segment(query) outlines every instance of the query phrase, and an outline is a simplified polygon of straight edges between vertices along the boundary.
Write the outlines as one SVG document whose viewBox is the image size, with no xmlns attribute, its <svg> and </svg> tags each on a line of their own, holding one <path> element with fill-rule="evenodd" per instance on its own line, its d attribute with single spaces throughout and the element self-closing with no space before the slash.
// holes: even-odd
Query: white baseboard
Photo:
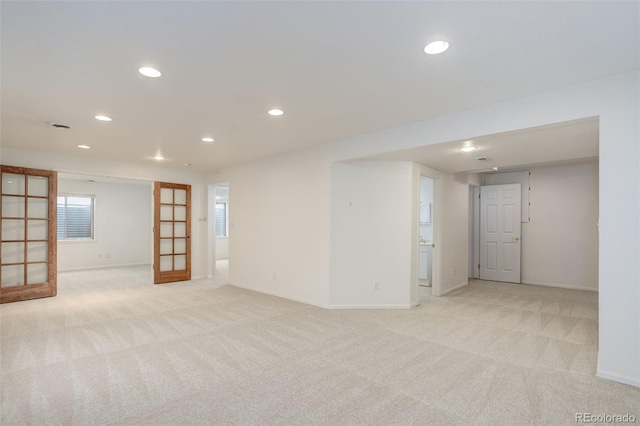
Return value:
<svg viewBox="0 0 640 426">
<path fill-rule="evenodd" d="M 336 310 L 341 309 L 409 309 L 412 307 L 417 306 L 417 304 L 412 305 L 410 304 L 386 304 L 384 305 L 328 305 L 327 308 Z"/>
<path fill-rule="evenodd" d="M 596 374 L 597 377 L 629 385 L 636 387 L 640 387 L 640 379 L 635 379 L 621 376 L 600 370 L 598 370 Z"/>
<path fill-rule="evenodd" d="M 465 282 L 451 289 L 446 290 L 441 292 L 440 295 L 441 296 L 445 295 L 452 292 L 462 288 L 468 285 L 468 281 Z"/>
<path fill-rule="evenodd" d="M 150 263 L 133 263 L 129 264 L 123 264 L 105 265 L 87 266 L 72 268 L 64 268 L 58 269 L 58 272 L 68 272 L 88 270 L 101 269 L 120 268 L 124 267 L 143 266 L 148 266 L 151 270 L 152 266 Z"/>
<path fill-rule="evenodd" d="M 598 289 L 576 286 L 560 284 L 540 282 L 524 280 L 520 280 L 522 284 L 543 286 L 559 288 L 577 290 L 582 290 L 587 291 L 598 292 Z"/>
<path fill-rule="evenodd" d="M 229 285 L 249 290 L 282 298 L 306 304 L 326 309 L 338 310 L 339 309 L 408 309 L 418 305 L 403 304 L 399 305 L 395 304 L 375 305 L 328 305 L 322 304 L 306 299 L 295 297 L 277 292 L 269 291 L 249 286 L 229 283 Z"/>
<path fill-rule="evenodd" d="M 330 308 L 326 305 L 320 304 L 316 302 L 288 295 L 283 294 L 278 292 L 266 291 L 263 289 L 256 288 L 254 287 L 237 284 L 229 283 L 228 285 L 253 291 L 278 297 L 310 305 L 320 307 L 325 309 Z"/>
</svg>

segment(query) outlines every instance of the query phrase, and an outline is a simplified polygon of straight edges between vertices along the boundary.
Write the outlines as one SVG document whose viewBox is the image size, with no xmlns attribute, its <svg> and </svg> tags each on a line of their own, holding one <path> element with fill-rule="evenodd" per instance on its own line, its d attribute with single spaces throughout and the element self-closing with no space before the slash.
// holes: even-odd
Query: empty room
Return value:
<svg viewBox="0 0 640 426">
<path fill-rule="evenodd" d="M 3 425 L 346 424 L 562 424 L 638 422 L 640 413 L 640 4 L 635 1 L 551 2 L 250 2 L 218 1 L 114 2 L 2 1 L 0 5 L 0 222 L 0 421 Z"/>
</svg>

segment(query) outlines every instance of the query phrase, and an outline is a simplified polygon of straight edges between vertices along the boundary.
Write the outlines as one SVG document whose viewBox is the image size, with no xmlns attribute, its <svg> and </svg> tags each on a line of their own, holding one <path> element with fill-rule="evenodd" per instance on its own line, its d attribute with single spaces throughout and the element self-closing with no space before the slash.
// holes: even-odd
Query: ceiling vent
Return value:
<svg viewBox="0 0 640 426">
<path fill-rule="evenodd" d="M 477 158 L 476 159 L 476 160 L 481 161 L 491 161 L 491 159 L 487 157 L 479 157 Z"/>
<path fill-rule="evenodd" d="M 70 129 L 71 127 L 67 125 L 64 124 L 54 123 L 51 125 L 56 128 L 66 129 Z"/>
</svg>

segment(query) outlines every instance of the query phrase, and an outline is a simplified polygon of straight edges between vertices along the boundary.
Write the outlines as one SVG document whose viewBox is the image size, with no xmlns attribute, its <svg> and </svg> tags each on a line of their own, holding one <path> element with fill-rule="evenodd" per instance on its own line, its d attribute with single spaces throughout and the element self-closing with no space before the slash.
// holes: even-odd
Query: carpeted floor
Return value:
<svg viewBox="0 0 640 426">
<path fill-rule="evenodd" d="M 425 297 L 419 307 L 409 310 L 326 310 L 226 285 L 224 270 L 216 279 L 152 286 L 148 269 L 139 267 L 59 274 L 59 297 L 0 306 L 2 425 L 80 424 L 166 425 L 217 424 L 575 424 L 576 413 L 640 415 L 640 389 L 596 378 L 597 344 L 597 293 L 477 281 L 443 298 Z"/>
</svg>

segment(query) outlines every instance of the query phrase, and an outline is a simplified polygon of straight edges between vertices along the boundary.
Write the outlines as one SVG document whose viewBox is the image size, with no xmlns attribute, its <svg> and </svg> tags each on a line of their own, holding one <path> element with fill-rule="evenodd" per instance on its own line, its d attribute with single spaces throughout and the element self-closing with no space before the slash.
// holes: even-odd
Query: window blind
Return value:
<svg viewBox="0 0 640 426">
<path fill-rule="evenodd" d="M 59 196 L 57 199 L 57 233 L 58 239 L 93 239 L 94 197 L 90 196 Z"/>
<path fill-rule="evenodd" d="M 216 202 L 216 208 L 215 212 L 216 216 L 216 236 L 227 236 L 227 203 L 223 202 Z"/>
</svg>

